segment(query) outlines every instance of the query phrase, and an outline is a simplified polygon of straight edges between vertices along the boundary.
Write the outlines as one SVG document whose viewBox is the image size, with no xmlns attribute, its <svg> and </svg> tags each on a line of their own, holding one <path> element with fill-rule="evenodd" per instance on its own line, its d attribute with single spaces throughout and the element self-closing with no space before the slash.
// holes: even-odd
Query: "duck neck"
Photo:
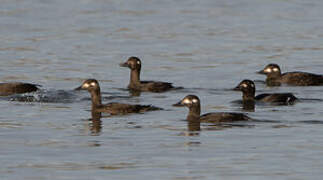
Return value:
<svg viewBox="0 0 323 180">
<path fill-rule="evenodd" d="M 282 76 L 280 72 L 277 72 L 273 73 L 267 74 L 266 83 L 270 85 L 271 84 L 276 85 L 280 81 Z"/>
<path fill-rule="evenodd" d="M 267 78 L 266 81 L 266 85 L 269 86 L 280 86 L 281 84 L 280 79 L 272 78 Z"/>
<path fill-rule="evenodd" d="M 255 94 L 255 90 L 252 90 L 248 91 L 243 91 L 243 93 L 242 97 L 243 101 L 254 101 Z"/>
<path fill-rule="evenodd" d="M 140 69 L 132 69 L 130 75 L 130 80 L 129 85 L 130 87 L 140 85 Z"/>
<path fill-rule="evenodd" d="M 90 91 L 92 103 L 92 109 L 93 109 L 101 105 L 101 97 L 100 88 L 97 88 L 97 89 Z"/>
<path fill-rule="evenodd" d="M 200 115 L 200 104 L 195 104 L 197 105 L 194 105 L 190 107 L 189 108 L 189 113 L 187 117 L 187 120 L 195 119 L 199 119 Z"/>
</svg>

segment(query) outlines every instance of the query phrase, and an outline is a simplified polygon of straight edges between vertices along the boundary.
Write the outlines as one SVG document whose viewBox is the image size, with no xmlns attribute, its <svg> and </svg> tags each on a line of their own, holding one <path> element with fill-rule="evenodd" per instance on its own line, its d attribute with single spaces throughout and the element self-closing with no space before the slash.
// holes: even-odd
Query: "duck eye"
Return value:
<svg viewBox="0 0 323 180">
<path fill-rule="evenodd" d="M 89 85 L 94 86 L 96 86 L 96 84 L 97 83 L 93 82 Z"/>
</svg>

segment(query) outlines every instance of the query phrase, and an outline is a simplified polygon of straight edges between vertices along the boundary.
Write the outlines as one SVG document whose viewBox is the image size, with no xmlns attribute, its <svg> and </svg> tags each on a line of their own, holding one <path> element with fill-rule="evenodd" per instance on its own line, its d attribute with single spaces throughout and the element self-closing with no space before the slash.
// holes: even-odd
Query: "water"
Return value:
<svg viewBox="0 0 323 180">
<path fill-rule="evenodd" d="M 16 96 L 0 99 L 0 130 L 0 175 L 2 180 L 25 179 L 39 180 L 46 179 L 170 179 L 174 180 L 205 179 L 321 179 L 323 163 L 322 101 L 304 101 L 291 106 L 257 106 L 255 111 L 248 115 L 259 120 L 230 127 L 216 127 L 203 123 L 200 133 L 191 134 L 187 131 L 186 108 L 177 108 L 170 106 L 188 94 L 197 94 L 202 102 L 202 112 L 221 111 L 242 111 L 231 102 L 241 98 L 241 93 L 227 90 L 235 87 L 242 79 L 265 80 L 263 76 L 254 73 L 272 62 L 280 64 L 283 72 L 296 70 L 321 73 L 323 52 L 322 37 L 322 8 L 323 2 L 316 0 L 303 1 L 299 0 L 289 1 L 278 0 L 259 1 L 255 0 L 223 1 L 205 0 L 201 1 L 185 0 L 170 1 L 140 0 L 125 1 L 109 0 L 84 0 L 76 1 L 54 0 L 50 1 L 36 0 L 2 0 L 0 10 L 0 45 L 1 63 L 0 80 L 31 82 L 42 85 L 42 92 L 27 95 L 32 98 L 32 102 L 19 102 Z M 114 101 L 157 105 L 167 110 L 134 115 L 101 118 L 103 122 L 91 121 L 89 94 L 85 92 L 75 92 L 71 90 L 79 86 L 83 80 L 94 77 L 100 81 L 106 102 Z M 142 79 L 168 81 L 187 89 L 159 94 L 145 93 L 138 97 L 129 97 L 129 93 L 123 90 L 128 84 L 130 70 L 117 67 L 130 56 L 138 56 L 143 60 Z M 321 98 L 323 87 L 281 87 L 269 88 L 257 82 L 257 92 L 293 92 L 299 98 Z"/>
</svg>

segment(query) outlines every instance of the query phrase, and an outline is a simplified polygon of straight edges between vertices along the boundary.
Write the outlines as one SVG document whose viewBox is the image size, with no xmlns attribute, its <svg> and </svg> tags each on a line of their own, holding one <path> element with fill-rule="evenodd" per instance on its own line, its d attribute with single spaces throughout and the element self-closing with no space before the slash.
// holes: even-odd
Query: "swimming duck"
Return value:
<svg viewBox="0 0 323 180">
<path fill-rule="evenodd" d="M 88 90 L 91 95 L 92 105 L 92 115 L 94 111 L 95 112 L 100 112 L 108 113 L 112 115 L 122 114 L 135 113 L 140 113 L 148 111 L 159 110 L 161 110 L 161 108 L 156 107 L 149 105 L 130 104 L 116 103 L 114 102 L 106 104 L 102 104 L 101 101 L 101 96 L 100 87 L 98 81 L 94 79 L 89 79 L 85 81 L 84 81 L 82 85 L 79 87 L 75 89 L 78 90 Z"/>
<path fill-rule="evenodd" d="M 158 93 L 163 92 L 174 89 L 177 89 L 181 87 L 177 87 L 177 88 L 172 85 L 172 83 L 156 81 L 141 81 L 140 78 L 141 65 L 141 61 L 138 57 L 134 57 L 135 56 L 128 58 L 128 59 L 125 63 L 121 63 L 120 66 L 123 67 L 127 67 L 131 70 L 130 77 L 130 81 L 128 87 L 128 89 L 135 91 L 146 91 Z"/>
<path fill-rule="evenodd" d="M 247 79 L 240 82 L 234 89 L 235 90 L 243 91 L 242 92 L 243 94 L 242 99 L 244 103 L 251 103 L 256 101 L 270 103 L 290 104 L 296 101 L 298 99 L 291 93 L 272 93 L 260 94 L 256 96 L 255 95 L 256 88 L 254 82 L 250 80 Z"/>
<path fill-rule="evenodd" d="M 8 83 L 0 83 L 0 96 L 6 96 L 15 94 L 19 94 L 33 92 L 38 90 L 38 87 L 36 87 L 40 85 L 18 82 L 12 82 Z"/>
<path fill-rule="evenodd" d="M 287 72 L 282 74 L 280 68 L 277 64 L 268 64 L 264 69 L 258 72 L 260 74 L 264 74 L 267 76 L 266 80 L 266 84 L 269 86 L 279 86 L 282 84 L 284 84 L 296 86 L 312 86 L 323 85 L 323 75 L 313 74 L 314 73 L 300 72 Z"/>
<path fill-rule="evenodd" d="M 187 95 L 187 96 L 182 99 L 182 100 L 175 104 L 173 105 L 176 106 L 185 106 L 189 108 L 189 112 L 187 116 L 187 120 L 189 121 L 199 119 L 201 123 L 202 122 L 207 123 L 218 123 L 227 122 L 242 121 L 246 121 L 251 119 L 246 115 L 242 113 L 222 112 L 214 112 L 201 115 L 200 114 L 200 102 L 199 98 L 195 95 Z"/>
</svg>

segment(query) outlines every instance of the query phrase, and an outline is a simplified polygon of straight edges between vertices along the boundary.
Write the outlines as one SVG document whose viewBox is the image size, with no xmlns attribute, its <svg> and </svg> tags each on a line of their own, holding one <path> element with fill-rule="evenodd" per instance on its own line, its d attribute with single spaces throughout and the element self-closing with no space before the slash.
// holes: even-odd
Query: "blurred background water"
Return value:
<svg viewBox="0 0 323 180">
<path fill-rule="evenodd" d="M 223 0 L 204 0 L 200 1 L 186 0 L 77 0 L 2 0 L 0 8 L 0 82 L 13 81 L 30 82 L 42 85 L 42 91 L 22 96 L 32 98 L 31 102 L 22 102 L 16 97 L 3 97 L 0 102 L 0 176 L 2 180 L 25 179 L 39 180 L 46 179 L 168 179 L 177 180 L 200 179 L 320 179 L 323 175 L 323 136 L 322 101 L 304 101 L 291 106 L 257 106 L 255 112 L 247 113 L 253 118 L 264 121 L 243 123 L 239 126 L 221 128 L 206 124 L 201 126 L 202 131 L 192 136 L 187 132 L 186 108 L 175 108 L 170 106 L 188 94 L 198 94 L 202 103 L 202 112 L 221 111 L 241 111 L 240 107 L 230 102 L 241 98 L 241 92 L 229 91 L 243 79 L 262 80 L 266 78 L 255 73 L 269 63 L 279 63 L 283 72 L 295 70 L 322 73 L 323 41 L 323 2 L 318 0 L 268 0 L 264 1 L 250 0 L 229 1 Z M 106 103 L 113 101 L 156 105 L 167 110 L 127 116 L 104 117 L 99 121 L 91 121 L 89 93 L 71 91 L 89 77 L 99 79 Z M 184 90 L 167 92 L 162 94 L 144 93 L 137 97 L 130 97 L 125 89 L 129 80 L 129 69 L 119 68 L 118 64 L 126 60 L 130 56 L 138 56 L 143 60 L 142 79 L 173 82 L 175 86 L 185 86 Z M 257 82 L 257 92 L 292 92 L 299 98 L 321 98 L 323 87 L 281 87 L 269 88 Z"/>
</svg>

